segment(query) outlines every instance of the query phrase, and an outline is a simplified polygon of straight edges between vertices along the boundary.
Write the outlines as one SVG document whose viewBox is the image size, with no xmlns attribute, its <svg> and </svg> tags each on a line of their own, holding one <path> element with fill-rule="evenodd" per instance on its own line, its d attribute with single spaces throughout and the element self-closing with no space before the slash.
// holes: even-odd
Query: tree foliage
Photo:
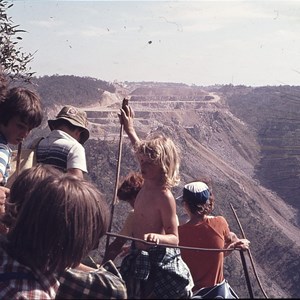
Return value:
<svg viewBox="0 0 300 300">
<path fill-rule="evenodd" d="M 20 34 L 26 32 L 26 31 L 19 28 L 20 25 L 14 24 L 12 18 L 7 15 L 7 10 L 13 6 L 13 5 L 4 0 L 0 0 L 0 65 L 2 66 L 2 70 L 10 79 L 15 80 L 20 80 L 29 81 L 34 73 L 30 71 L 31 69 L 28 65 L 33 58 L 33 54 L 29 53 L 28 54 L 22 51 L 22 47 L 18 47 L 18 41 L 22 40 Z"/>
<path fill-rule="evenodd" d="M 44 107 L 50 107 L 54 105 L 70 104 L 71 105 L 80 106 L 78 107 L 95 104 L 95 102 L 99 101 L 104 91 L 107 91 L 111 93 L 114 93 L 116 89 L 115 89 L 114 85 L 108 82 L 93 78 L 89 77 L 82 77 L 71 75 L 54 75 L 50 76 L 45 76 L 37 78 L 32 77 L 31 83 L 35 85 L 37 90 L 39 94 L 43 100 Z"/>
</svg>

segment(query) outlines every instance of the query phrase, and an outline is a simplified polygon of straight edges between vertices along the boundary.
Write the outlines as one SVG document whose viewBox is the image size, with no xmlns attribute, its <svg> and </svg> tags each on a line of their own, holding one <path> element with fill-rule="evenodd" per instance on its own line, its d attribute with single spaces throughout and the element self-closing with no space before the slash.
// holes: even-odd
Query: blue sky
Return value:
<svg viewBox="0 0 300 300">
<path fill-rule="evenodd" d="M 200 85 L 226 84 L 258 86 L 287 84 L 292 85 L 300 85 L 300 1 L 152 1 L 77 1 L 13 0 L 13 6 L 7 12 L 14 22 L 27 32 L 21 35 L 24 40 L 19 44 L 25 52 L 35 53 L 30 66 L 37 76 L 49 75 L 53 74 L 87 76 L 109 81 L 150 81 L 179 82 Z"/>
</svg>

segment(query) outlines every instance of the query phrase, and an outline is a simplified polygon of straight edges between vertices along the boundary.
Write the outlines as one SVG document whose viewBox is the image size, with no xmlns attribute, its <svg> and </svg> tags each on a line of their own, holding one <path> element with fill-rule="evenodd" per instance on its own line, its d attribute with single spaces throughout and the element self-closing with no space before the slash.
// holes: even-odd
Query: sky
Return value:
<svg viewBox="0 0 300 300">
<path fill-rule="evenodd" d="M 254 1 L 97 1 L 83 1 L 7 0 L 14 4 L 7 12 L 14 22 L 26 31 L 18 45 L 27 53 L 34 53 L 34 59 L 29 65 L 36 76 L 53 75 L 68 75 L 85 76 L 107 81 L 144 81 L 184 83 L 191 85 L 207 86 L 217 84 L 226 84 L 255 86 L 276 85 L 300 85 L 300 1 Z"/>
</svg>

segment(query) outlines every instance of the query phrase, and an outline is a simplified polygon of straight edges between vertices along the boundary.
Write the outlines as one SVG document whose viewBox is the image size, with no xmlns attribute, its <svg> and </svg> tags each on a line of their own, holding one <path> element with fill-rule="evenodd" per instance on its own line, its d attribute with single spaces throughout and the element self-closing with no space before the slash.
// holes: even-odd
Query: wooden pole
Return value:
<svg viewBox="0 0 300 300">
<path fill-rule="evenodd" d="M 115 237 L 122 238 L 128 240 L 135 241 L 148 245 L 164 247 L 171 248 L 175 248 L 188 250 L 201 251 L 205 251 L 224 252 L 231 252 L 237 250 L 237 251 L 241 251 L 240 249 L 230 248 L 214 249 L 216 248 L 205 248 L 193 247 L 176 245 L 168 244 L 157 244 L 153 242 L 149 242 L 141 239 L 114 233 L 110 232 L 106 232 L 106 235 Z"/>
<path fill-rule="evenodd" d="M 20 172 L 20 165 L 21 157 L 22 147 L 22 143 L 21 141 L 18 145 L 18 148 L 16 162 L 16 176 L 18 176 Z"/>
<path fill-rule="evenodd" d="M 269 298 L 268 297 L 266 293 L 263 288 L 258 276 L 254 263 L 254 261 L 252 257 L 250 249 L 247 249 L 247 253 L 248 253 L 251 264 L 256 278 L 260 288 L 265 298 Z M 236 212 L 231 203 L 230 202 L 230 206 L 237 222 L 241 232 L 243 238 L 246 239 L 246 236 L 243 229 L 241 224 L 236 213 Z"/>
<path fill-rule="evenodd" d="M 111 208 L 110 223 L 109 221 L 108 231 L 111 231 L 113 219 L 114 212 L 115 206 L 117 203 L 117 194 L 119 183 L 119 178 L 121 161 L 122 153 L 123 130 L 123 125 L 122 122 L 120 128 L 119 141 L 118 152 L 117 167 L 115 183 L 114 195 Z M 105 255 L 106 257 L 108 247 L 109 245 L 109 235 L 107 235 L 105 251 Z M 122 103 L 122 107 L 123 109 L 125 105 L 128 105 L 128 100 L 124 98 Z"/>
</svg>

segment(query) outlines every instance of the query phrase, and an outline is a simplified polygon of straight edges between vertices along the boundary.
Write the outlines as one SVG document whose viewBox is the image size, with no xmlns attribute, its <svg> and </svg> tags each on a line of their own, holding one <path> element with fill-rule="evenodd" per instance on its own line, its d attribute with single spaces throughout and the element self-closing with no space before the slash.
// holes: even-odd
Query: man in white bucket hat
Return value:
<svg viewBox="0 0 300 300">
<path fill-rule="evenodd" d="M 87 117 L 85 112 L 75 107 L 69 105 L 65 105 L 58 114 L 54 120 L 48 120 L 48 124 L 51 131 L 47 137 L 41 140 L 37 147 L 37 163 L 43 163 L 52 165 L 62 170 L 62 171 L 70 173 L 79 177 L 83 177 L 84 173 L 87 173 L 87 168 L 85 151 L 83 144 L 88 140 L 89 136 Z"/>
</svg>

